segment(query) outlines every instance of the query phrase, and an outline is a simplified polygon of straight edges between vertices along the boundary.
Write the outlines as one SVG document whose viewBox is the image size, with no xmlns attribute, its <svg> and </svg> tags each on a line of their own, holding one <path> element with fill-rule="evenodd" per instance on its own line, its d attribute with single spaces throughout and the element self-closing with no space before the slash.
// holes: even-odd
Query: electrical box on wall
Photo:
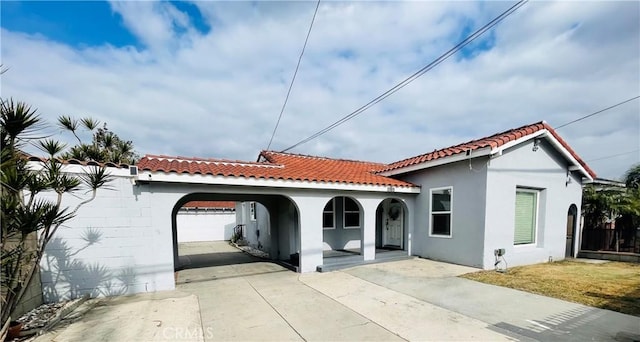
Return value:
<svg viewBox="0 0 640 342">
<path fill-rule="evenodd" d="M 494 255 L 497 256 L 501 256 L 505 255 L 506 252 L 504 248 L 500 248 L 502 249 L 495 249 L 494 251 Z"/>
</svg>

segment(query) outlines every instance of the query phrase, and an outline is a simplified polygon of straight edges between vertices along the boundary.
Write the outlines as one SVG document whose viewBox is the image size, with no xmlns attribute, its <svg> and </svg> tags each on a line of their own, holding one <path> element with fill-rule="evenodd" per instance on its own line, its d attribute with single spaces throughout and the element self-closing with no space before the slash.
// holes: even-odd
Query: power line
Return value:
<svg viewBox="0 0 640 342">
<path fill-rule="evenodd" d="M 640 149 L 636 149 L 636 150 L 629 151 L 613 155 L 605 156 L 606 157 L 601 157 L 589 160 L 585 161 L 587 162 L 590 162 L 602 160 L 609 159 L 616 157 L 633 153 L 640 151 Z"/>
<path fill-rule="evenodd" d="M 556 130 L 566 126 L 593 116 L 601 113 L 614 108 L 621 105 L 634 100 L 640 98 L 640 96 L 636 96 L 606 108 L 600 110 L 596 112 L 586 115 L 574 120 L 559 126 L 555 127 Z"/>
<path fill-rule="evenodd" d="M 328 126 L 308 137 L 283 150 L 285 152 L 312 140 L 322 135 L 362 113 L 371 107 L 385 99 L 401 89 L 438 65 L 473 41 L 524 5 L 529 0 L 521 0 L 488 23 L 473 33 L 436 59 L 405 79 L 359 108 Z"/>
<path fill-rule="evenodd" d="M 316 16 L 320 4 L 320 0 L 318 0 L 316 6 L 304 43 L 303 47 L 296 66 L 290 85 L 288 90 L 283 104 L 275 126 L 270 139 L 266 150 L 269 150 L 274 138 L 280 122 L 291 92 L 300 64 L 306 48 L 307 44 Z"/>
</svg>

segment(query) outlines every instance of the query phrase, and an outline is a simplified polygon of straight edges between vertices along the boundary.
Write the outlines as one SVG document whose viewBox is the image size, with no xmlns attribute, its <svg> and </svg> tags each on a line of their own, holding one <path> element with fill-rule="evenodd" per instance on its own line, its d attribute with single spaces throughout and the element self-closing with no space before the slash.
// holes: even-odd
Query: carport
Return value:
<svg viewBox="0 0 640 342">
<path fill-rule="evenodd" d="M 224 193 L 202 192 L 188 194 L 179 199 L 174 206 L 171 216 L 173 246 L 174 256 L 174 267 L 176 271 L 188 266 L 179 257 L 177 214 L 179 210 L 185 203 L 195 201 L 220 201 L 243 202 L 258 202 L 268 210 L 268 222 L 264 222 L 266 229 L 257 230 L 258 234 L 263 234 L 257 237 L 264 247 L 264 251 L 268 254 L 270 259 L 292 263 L 291 256 L 299 251 L 299 225 L 297 209 L 290 199 L 282 195 L 262 194 L 257 188 L 254 193 Z M 210 260 L 210 263 L 216 264 L 217 260 Z M 201 256 L 200 263 L 204 262 Z"/>
</svg>

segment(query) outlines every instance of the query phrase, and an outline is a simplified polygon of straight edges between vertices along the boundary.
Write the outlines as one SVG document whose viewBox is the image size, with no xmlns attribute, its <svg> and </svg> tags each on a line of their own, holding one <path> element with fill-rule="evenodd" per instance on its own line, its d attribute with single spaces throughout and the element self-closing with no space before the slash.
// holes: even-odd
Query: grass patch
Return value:
<svg viewBox="0 0 640 342">
<path fill-rule="evenodd" d="M 485 283 L 507 287 L 596 307 L 633 315 L 640 316 L 640 264 L 617 262 L 611 262 L 600 264 L 593 264 L 571 261 L 556 262 L 510 268 L 506 274 L 493 271 L 483 271 L 461 275 L 461 277 Z"/>
</svg>

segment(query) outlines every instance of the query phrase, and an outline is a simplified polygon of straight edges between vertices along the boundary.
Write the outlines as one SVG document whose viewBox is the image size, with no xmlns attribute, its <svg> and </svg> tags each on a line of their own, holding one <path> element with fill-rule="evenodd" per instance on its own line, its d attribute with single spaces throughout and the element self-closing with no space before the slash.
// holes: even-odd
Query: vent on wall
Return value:
<svg viewBox="0 0 640 342">
<path fill-rule="evenodd" d="M 130 176 L 138 176 L 138 170 L 137 166 L 129 166 L 130 174 Z"/>
</svg>

